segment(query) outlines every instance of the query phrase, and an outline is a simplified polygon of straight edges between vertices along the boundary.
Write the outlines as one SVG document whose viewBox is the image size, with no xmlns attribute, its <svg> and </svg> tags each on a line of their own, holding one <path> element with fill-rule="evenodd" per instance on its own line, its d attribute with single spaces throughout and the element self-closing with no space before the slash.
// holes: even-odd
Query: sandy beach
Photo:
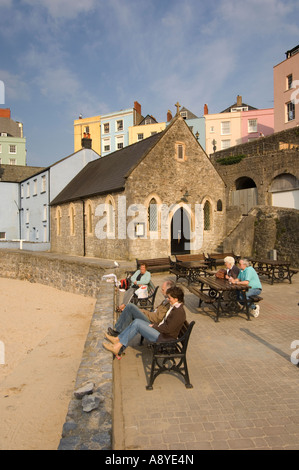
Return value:
<svg viewBox="0 0 299 470">
<path fill-rule="evenodd" d="M 76 377 L 95 304 L 95 299 L 60 291 L 50 287 L 17 280 L 0 278 L 0 290 L 1 294 L 0 311 L 0 353 L 0 414 L 1 418 L 0 435 L 0 450 L 56 450 L 59 444 L 62 429 L 74 388 Z"/>
</svg>

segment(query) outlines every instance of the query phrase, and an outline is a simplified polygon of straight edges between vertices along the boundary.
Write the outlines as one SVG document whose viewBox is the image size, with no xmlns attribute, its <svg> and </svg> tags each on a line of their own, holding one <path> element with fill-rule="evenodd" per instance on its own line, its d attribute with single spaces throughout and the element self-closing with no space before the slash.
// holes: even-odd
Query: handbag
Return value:
<svg viewBox="0 0 299 470">
<path fill-rule="evenodd" d="M 227 272 L 225 269 L 219 269 L 216 273 L 216 275 L 215 273 L 216 278 L 221 279 L 225 279 L 225 276 Z"/>
<path fill-rule="evenodd" d="M 139 298 L 137 299 L 143 299 L 148 298 L 148 290 L 147 285 L 142 285 L 135 291 L 135 295 Z"/>
</svg>

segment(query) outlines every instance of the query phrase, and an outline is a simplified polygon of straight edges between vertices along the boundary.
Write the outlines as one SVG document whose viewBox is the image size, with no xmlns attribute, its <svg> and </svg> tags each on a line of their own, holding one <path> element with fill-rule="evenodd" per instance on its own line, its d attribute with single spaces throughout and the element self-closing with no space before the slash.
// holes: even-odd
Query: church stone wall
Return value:
<svg viewBox="0 0 299 470">
<path fill-rule="evenodd" d="M 51 207 L 51 237 L 52 243 L 51 250 L 56 252 L 111 259 L 153 258 L 171 255 L 171 242 L 170 223 L 172 215 L 171 210 L 177 210 L 183 203 L 182 199 L 187 191 L 189 195 L 185 203 L 190 212 L 191 230 L 196 232 L 199 241 L 196 252 L 213 252 L 221 242 L 226 232 L 226 222 L 225 185 L 210 160 L 200 146 L 182 118 L 178 118 L 169 127 L 159 141 L 127 177 L 125 191 L 108 195 L 97 196 L 84 200 L 84 224 L 83 220 L 83 200 L 72 203 L 75 214 L 74 233 L 70 234 L 70 204 L 64 204 L 60 205 L 61 215 L 61 235 L 57 236 L 57 207 Z M 166 205 L 170 209 L 169 224 L 169 230 L 167 239 L 162 239 L 160 230 L 155 234 L 156 238 L 150 238 L 149 234 L 144 238 L 133 239 L 123 233 L 123 227 L 119 227 L 119 218 L 127 213 L 128 208 L 138 204 L 147 207 L 152 197 L 156 199 L 157 203 Z M 97 208 L 106 202 L 111 202 L 115 210 L 115 237 L 100 237 L 98 229 L 102 221 Z M 203 231 L 203 244 L 201 242 L 203 226 L 199 229 L 195 224 L 198 220 L 195 216 L 195 204 L 203 204 L 208 200 L 211 206 L 210 217 L 211 221 L 209 229 Z M 126 214 L 124 231 L 136 221 L 137 211 L 131 216 Z M 184 161 L 179 161 L 177 154 L 177 143 L 183 144 L 184 150 Z M 88 203 L 92 209 L 92 229 L 88 232 Z M 119 197 L 125 200 L 125 208 L 119 208 Z M 217 200 L 222 201 L 222 211 L 217 210 Z M 103 228 L 99 231 L 103 234 Z M 122 235 L 118 234 L 122 230 Z"/>
</svg>

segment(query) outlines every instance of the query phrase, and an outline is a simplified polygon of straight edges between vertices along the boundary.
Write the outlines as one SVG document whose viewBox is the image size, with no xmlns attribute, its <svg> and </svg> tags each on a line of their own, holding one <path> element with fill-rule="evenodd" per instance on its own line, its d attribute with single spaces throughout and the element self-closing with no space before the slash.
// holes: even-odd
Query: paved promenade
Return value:
<svg viewBox="0 0 299 470">
<path fill-rule="evenodd" d="M 152 392 L 145 389 L 150 369 L 151 353 L 145 346 L 140 347 L 137 339 L 127 350 L 125 355 L 120 361 L 114 360 L 114 380 L 115 392 L 114 415 L 114 450 L 148 450 L 257 449 L 274 449 L 299 450 L 299 368 L 291 362 L 291 355 L 296 351 L 290 347 L 295 340 L 299 354 L 299 275 L 296 274 L 291 285 L 286 281 L 272 285 L 264 280 L 260 316 L 248 322 L 245 315 L 229 318 L 221 318 L 219 323 L 214 323 L 209 306 L 198 309 L 198 299 L 185 288 L 185 304 L 188 321 L 195 320 L 188 351 L 188 366 L 193 389 L 187 389 L 179 378 L 169 374 L 162 374 L 156 379 Z M 153 275 L 153 282 L 159 286 L 167 275 Z M 162 298 L 160 291 L 157 302 Z"/>
</svg>

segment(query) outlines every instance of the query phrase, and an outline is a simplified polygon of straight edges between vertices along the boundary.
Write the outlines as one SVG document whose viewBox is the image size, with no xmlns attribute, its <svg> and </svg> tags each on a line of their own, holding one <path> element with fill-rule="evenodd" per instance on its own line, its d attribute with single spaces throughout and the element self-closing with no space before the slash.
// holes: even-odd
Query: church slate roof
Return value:
<svg viewBox="0 0 299 470">
<path fill-rule="evenodd" d="M 56 197 L 51 203 L 51 205 L 56 205 L 101 194 L 105 194 L 122 190 L 124 190 L 127 177 L 130 173 L 156 144 L 165 130 L 139 142 L 125 147 L 110 154 L 93 161 L 86 165 L 60 193 Z"/>
</svg>

